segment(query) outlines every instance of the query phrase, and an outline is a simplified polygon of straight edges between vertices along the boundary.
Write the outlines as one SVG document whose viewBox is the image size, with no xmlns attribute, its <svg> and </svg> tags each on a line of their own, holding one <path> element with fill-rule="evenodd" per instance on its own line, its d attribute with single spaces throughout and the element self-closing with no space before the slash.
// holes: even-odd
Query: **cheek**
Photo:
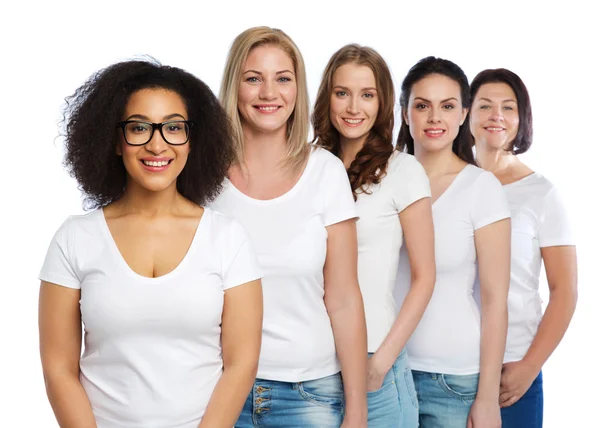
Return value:
<svg viewBox="0 0 600 428">
<path fill-rule="evenodd" d="M 295 104 L 297 95 L 297 89 L 295 86 L 291 86 L 283 89 L 282 89 L 281 93 L 284 98 L 288 104 Z"/>
</svg>

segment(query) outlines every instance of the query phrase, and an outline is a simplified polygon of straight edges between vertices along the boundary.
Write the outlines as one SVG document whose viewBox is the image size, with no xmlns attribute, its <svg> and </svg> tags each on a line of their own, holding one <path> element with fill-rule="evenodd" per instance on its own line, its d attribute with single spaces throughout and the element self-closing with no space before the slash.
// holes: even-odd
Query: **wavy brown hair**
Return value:
<svg viewBox="0 0 600 428">
<path fill-rule="evenodd" d="M 393 82 L 390 71 L 385 61 L 374 49 L 354 44 L 350 44 L 343 47 L 333 54 L 325 69 L 318 92 L 312 116 L 312 122 L 314 133 L 313 142 L 328 150 L 337 156 L 341 158 L 340 134 L 332 124 L 330 118 L 330 101 L 332 93 L 333 74 L 341 66 L 347 64 L 355 64 L 369 67 L 374 74 L 379 102 L 379 107 L 376 120 L 368 135 L 362 148 L 347 170 L 355 201 L 360 188 L 367 192 L 366 188 L 372 184 L 378 184 L 385 175 L 388 161 L 394 150 L 392 142 L 392 136 L 394 124 L 394 104 L 395 98 Z"/>
</svg>

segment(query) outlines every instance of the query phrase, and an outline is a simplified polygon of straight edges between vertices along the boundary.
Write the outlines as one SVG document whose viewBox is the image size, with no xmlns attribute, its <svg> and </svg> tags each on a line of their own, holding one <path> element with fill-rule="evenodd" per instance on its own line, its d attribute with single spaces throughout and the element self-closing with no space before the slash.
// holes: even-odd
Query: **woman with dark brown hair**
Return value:
<svg viewBox="0 0 600 428">
<path fill-rule="evenodd" d="M 423 169 L 413 156 L 393 150 L 392 135 L 394 123 L 394 90 L 390 72 L 383 58 L 373 49 L 356 45 L 346 45 L 334 54 L 326 67 L 317 97 L 313 118 L 315 142 L 338 156 L 346 166 L 354 196 L 358 215 L 358 268 L 359 282 L 364 301 L 367 326 L 369 360 L 368 365 L 368 427 L 416 427 L 418 420 L 416 394 L 408 366 L 405 345 L 422 316 L 432 294 L 435 277 L 433 230 L 429 182 Z M 404 239 L 409 254 L 413 273 L 408 297 L 398 313 L 395 306 L 393 295 L 400 250 Z"/>
</svg>

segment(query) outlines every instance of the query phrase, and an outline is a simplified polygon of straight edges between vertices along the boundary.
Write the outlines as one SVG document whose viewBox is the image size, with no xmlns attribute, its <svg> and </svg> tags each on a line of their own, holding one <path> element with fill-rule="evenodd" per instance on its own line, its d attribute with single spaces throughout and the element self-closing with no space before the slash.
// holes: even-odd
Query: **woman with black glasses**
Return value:
<svg viewBox="0 0 600 428">
<path fill-rule="evenodd" d="M 68 218 L 53 237 L 42 269 L 39 314 L 41 359 L 49 398 L 60 427 L 183 427 L 233 427 L 255 378 L 261 338 L 262 314 L 261 274 L 249 242 L 241 225 L 203 206 L 218 194 L 234 152 L 226 115 L 206 84 L 184 71 L 144 60 L 117 63 L 94 75 L 66 101 L 66 165 L 84 193 L 89 213 Z M 85 349 L 81 356 L 82 321 L 85 329 Z"/>
</svg>

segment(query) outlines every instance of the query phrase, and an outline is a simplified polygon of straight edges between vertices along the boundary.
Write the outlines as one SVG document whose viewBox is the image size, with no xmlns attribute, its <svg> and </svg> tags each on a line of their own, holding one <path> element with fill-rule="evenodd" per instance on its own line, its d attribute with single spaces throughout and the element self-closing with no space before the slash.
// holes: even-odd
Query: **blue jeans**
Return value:
<svg viewBox="0 0 600 428">
<path fill-rule="evenodd" d="M 408 360 L 405 348 L 399 356 L 392 367 L 385 376 L 382 386 L 379 390 L 367 393 L 368 405 L 368 428 L 392 428 L 396 427 L 407 428 L 418 428 L 418 406 L 415 388 L 413 381 L 412 374 L 408 365 Z M 371 352 L 368 357 L 372 356 Z"/>
<path fill-rule="evenodd" d="M 290 427 L 339 428 L 342 422 L 344 410 L 344 396 L 343 385 L 340 373 L 318 379 L 294 383 L 257 379 L 246 401 L 235 428 L 263 427 Z"/>
<path fill-rule="evenodd" d="M 542 374 L 541 371 L 525 394 L 512 406 L 501 409 L 502 425 L 503 428 L 542 428 L 543 416 L 543 385 Z"/>
<path fill-rule="evenodd" d="M 419 428 L 463 428 L 467 427 L 467 421 L 471 406 L 475 399 L 478 386 L 479 374 L 467 375 L 452 375 L 417 371 L 413 371 L 413 377 L 417 393 L 419 409 Z"/>
</svg>

